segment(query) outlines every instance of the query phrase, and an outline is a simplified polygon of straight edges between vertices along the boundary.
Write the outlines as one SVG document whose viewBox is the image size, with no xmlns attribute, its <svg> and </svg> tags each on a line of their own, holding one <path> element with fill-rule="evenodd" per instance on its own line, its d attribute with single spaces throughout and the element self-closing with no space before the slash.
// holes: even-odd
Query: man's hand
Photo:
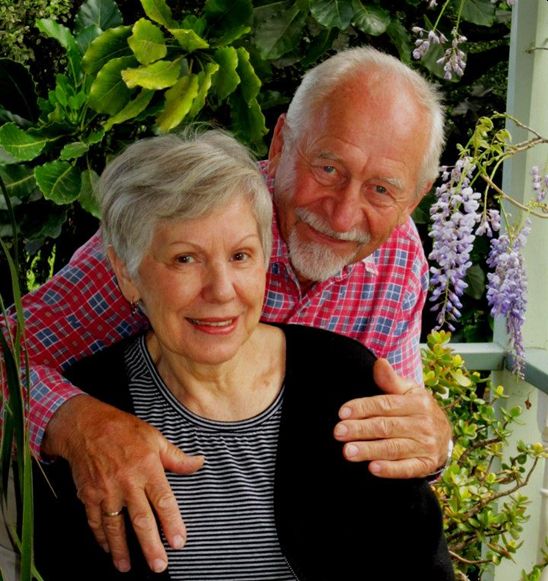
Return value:
<svg viewBox="0 0 548 581">
<path fill-rule="evenodd" d="M 451 427 L 445 414 L 427 390 L 397 375 L 386 359 L 380 359 L 375 362 L 373 370 L 374 378 L 378 386 L 384 391 L 385 395 L 355 399 L 343 405 L 339 411 L 340 422 L 336 425 L 334 433 L 337 440 L 344 442 L 343 453 L 347 460 L 355 462 L 370 460 L 369 470 L 376 476 L 390 478 L 410 478 L 427 476 L 443 466 L 447 458 L 448 443 L 451 438 Z"/>
<path fill-rule="evenodd" d="M 104 549 L 110 552 L 116 568 L 125 573 L 130 567 L 123 515 L 113 515 L 125 506 L 147 561 L 152 571 L 159 572 L 167 568 L 167 556 L 160 537 L 153 510 L 157 515 L 170 546 L 180 548 L 185 544 L 186 532 L 177 503 L 166 478 L 164 470 L 190 475 L 203 465 L 203 457 L 186 455 L 170 443 L 153 427 L 133 416 L 85 395 L 74 397 L 59 408 L 48 425 L 42 449 L 46 455 L 63 457 L 69 462 L 80 500 L 84 503 L 89 524 L 97 540 Z"/>
</svg>

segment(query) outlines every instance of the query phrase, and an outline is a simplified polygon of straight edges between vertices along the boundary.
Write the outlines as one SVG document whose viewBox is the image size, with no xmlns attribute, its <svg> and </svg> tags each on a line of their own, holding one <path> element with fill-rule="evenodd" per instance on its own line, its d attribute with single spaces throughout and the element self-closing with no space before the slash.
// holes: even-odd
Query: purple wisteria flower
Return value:
<svg viewBox="0 0 548 581">
<path fill-rule="evenodd" d="M 527 303 L 527 279 L 522 252 L 525 246 L 531 226 L 531 219 L 527 218 L 521 229 L 512 237 L 507 233 L 503 233 L 497 238 L 491 239 L 491 249 L 487 261 L 488 266 L 492 268 L 493 272 L 487 274 L 487 298 L 493 316 L 501 316 L 505 317 L 510 346 L 514 354 L 513 371 L 522 378 L 524 374 L 524 348 L 522 331 Z"/>
<path fill-rule="evenodd" d="M 487 298 L 493 316 L 501 316 L 505 317 L 510 346 L 514 355 L 513 371 L 520 377 L 524 376 L 525 357 L 522 329 L 524 323 L 527 303 L 527 277 L 523 257 L 523 253 L 532 224 L 531 218 L 527 217 L 520 229 L 512 229 L 491 240 L 491 248 L 487 261 L 488 266 L 493 269 L 493 273 L 488 273 Z M 538 167 L 533 167 L 531 172 L 533 191 L 536 203 L 544 202 L 548 189 L 548 176 L 541 177 Z"/>
<path fill-rule="evenodd" d="M 433 247 L 428 259 L 438 265 L 430 267 L 432 290 L 430 299 L 434 304 L 432 310 L 439 311 L 436 320 L 439 329 L 445 323 L 450 330 L 454 330 L 452 323 L 460 317 L 462 305 L 460 298 L 468 285 L 464 280 L 467 270 L 471 265 L 470 256 L 475 238 L 475 227 L 480 218 L 478 213 L 480 194 L 474 191 L 470 184 L 471 179 L 476 168 L 471 158 L 463 158 L 458 160 L 453 169 L 442 168 L 442 185 L 437 188 L 435 194 L 437 199 L 430 209 L 432 225 L 429 235 L 433 240 Z"/>
<path fill-rule="evenodd" d="M 414 58 L 418 60 L 425 56 L 431 46 L 437 44 L 444 44 L 447 42 L 447 38 L 440 32 L 437 33 L 432 30 L 428 31 L 420 27 L 414 26 L 411 31 L 419 36 L 415 42 L 415 48 L 412 53 Z"/>
<path fill-rule="evenodd" d="M 451 80 L 454 75 L 461 77 L 463 76 L 466 65 L 466 54 L 458 47 L 468 40 L 465 36 L 458 34 L 458 31 L 453 30 L 451 47 L 447 49 L 442 57 L 436 61 L 439 64 L 443 64 L 444 72 L 444 78 L 447 80 Z"/>
</svg>

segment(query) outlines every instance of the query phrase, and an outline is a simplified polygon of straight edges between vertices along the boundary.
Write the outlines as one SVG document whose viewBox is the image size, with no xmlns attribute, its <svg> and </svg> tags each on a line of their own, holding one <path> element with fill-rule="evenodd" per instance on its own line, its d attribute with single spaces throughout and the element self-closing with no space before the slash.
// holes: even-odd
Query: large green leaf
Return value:
<svg viewBox="0 0 548 581">
<path fill-rule="evenodd" d="M 89 151 L 89 145 L 81 141 L 77 141 L 68 144 L 63 147 L 60 154 L 59 159 L 64 160 L 76 159 L 80 157 Z"/>
<path fill-rule="evenodd" d="M 482 26 L 491 26 L 495 23 L 496 6 L 489 0 L 467 0 L 463 6 L 461 15 L 464 20 Z"/>
<path fill-rule="evenodd" d="M 267 132 L 264 116 L 256 99 L 254 99 L 249 102 L 242 96 L 240 90 L 236 90 L 229 98 L 231 109 L 232 128 L 236 136 L 241 140 L 254 146 L 257 154 L 261 155 L 265 153 L 266 149 L 264 145 L 263 137 Z"/>
<path fill-rule="evenodd" d="M 409 32 L 398 19 L 393 19 L 387 29 L 387 34 L 398 51 L 399 57 L 401 61 L 407 64 L 411 63 L 412 44 Z"/>
<path fill-rule="evenodd" d="M 234 47 L 221 47 L 215 51 L 214 58 L 216 62 L 220 65 L 219 71 L 215 77 L 215 91 L 219 98 L 223 100 L 234 91 L 240 82 L 240 78 L 237 73 L 238 61 L 238 53 Z"/>
<path fill-rule="evenodd" d="M 162 25 L 166 28 L 177 28 L 177 23 L 173 18 L 171 10 L 164 0 L 140 0 L 146 15 L 152 20 Z"/>
<path fill-rule="evenodd" d="M 121 26 L 106 31 L 94 40 L 93 40 L 82 59 L 84 71 L 89 74 L 95 74 L 100 70 L 111 60 L 133 55 L 127 41 L 131 33 L 131 27 L 127 26 Z"/>
<path fill-rule="evenodd" d="M 51 38 L 57 40 L 66 51 L 70 71 L 72 78 L 77 82 L 80 78 L 82 65 L 81 58 L 80 49 L 74 37 L 69 29 L 63 25 L 51 19 L 38 19 L 36 23 L 37 28 L 44 34 Z"/>
<path fill-rule="evenodd" d="M 100 207 L 97 199 L 94 194 L 95 188 L 99 178 L 98 174 L 92 170 L 87 169 L 82 172 L 81 177 L 81 187 L 78 199 L 79 203 L 85 210 L 96 218 L 100 219 Z"/>
<path fill-rule="evenodd" d="M 90 89 L 89 104 L 96 112 L 113 115 L 119 112 L 130 100 L 131 92 L 123 80 L 121 75 L 122 71 L 127 69 L 131 66 L 136 64 L 136 59 L 133 56 L 113 59 L 106 63 L 99 72 Z"/>
<path fill-rule="evenodd" d="M 35 168 L 35 175 L 36 181 L 45 198 L 50 200 L 59 205 L 67 204 L 72 202 L 77 199 L 81 188 L 81 182 L 80 171 L 67 161 L 54 161 Z"/>
<path fill-rule="evenodd" d="M 75 23 L 75 30 L 79 32 L 90 26 L 95 25 L 98 29 L 105 30 L 122 25 L 123 23 L 122 15 L 116 3 L 112 0 L 86 0 L 80 7 L 76 16 Z"/>
<path fill-rule="evenodd" d="M 169 31 L 174 37 L 182 48 L 186 51 L 190 53 L 200 49 L 207 49 L 209 46 L 208 42 L 202 38 L 192 29 L 170 29 Z"/>
<path fill-rule="evenodd" d="M 250 31 L 253 17 L 253 8 L 251 0 L 207 0 L 203 9 L 203 14 L 207 22 L 208 37 L 214 39 L 216 46 L 231 44 L 232 43 Z"/>
<path fill-rule="evenodd" d="M 84 29 L 77 34 L 76 39 L 79 49 L 81 54 L 84 55 L 93 41 L 94 40 L 101 35 L 103 31 L 94 25 L 90 25 L 90 26 Z"/>
<path fill-rule="evenodd" d="M 250 56 L 247 50 L 242 47 L 237 48 L 238 58 L 238 65 L 237 72 L 241 80 L 240 90 L 245 100 L 250 103 L 256 98 L 259 93 L 261 85 L 261 81 L 255 72 L 253 67 L 250 62 Z"/>
<path fill-rule="evenodd" d="M 116 114 L 108 119 L 104 124 L 105 131 L 109 131 L 115 124 L 119 124 L 134 118 L 144 111 L 150 102 L 155 93 L 153 90 L 142 89 L 137 96 L 132 100 Z"/>
<path fill-rule="evenodd" d="M 188 118 L 192 119 L 203 109 L 205 102 L 213 81 L 213 78 L 219 69 L 219 65 L 216 63 L 208 63 L 203 71 L 197 74 L 199 86 L 197 94 L 192 103 L 192 105 L 188 113 Z"/>
<path fill-rule="evenodd" d="M 122 71 L 122 78 L 129 88 L 140 87 L 153 90 L 158 90 L 174 86 L 177 81 L 181 72 L 182 59 L 181 57 L 171 61 L 158 61 L 150 65 L 133 68 L 128 68 Z"/>
<path fill-rule="evenodd" d="M 373 36 L 378 36 L 386 32 L 391 20 L 390 13 L 389 11 L 379 6 L 373 5 L 365 5 L 359 0 L 354 0 L 354 16 L 352 21 L 355 27 L 367 34 Z"/>
<path fill-rule="evenodd" d="M 165 42 L 165 38 L 162 30 L 147 19 L 142 18 L 135 23 L 132 29 L 133 33 L 128 39 L 128 43 L 139 62 L 144 65 L 147 65 L 165 57 L 167 53 L 167 48 Z"/>
<path fill-rule="evenodd" d="M 254 33 L 254 41 L 259 53 L 263 59 L 274 60 L 295 49 L 300 43 L 308 11 L 301 10 L 297 4 L 293 2 L 282 1 L 269 4 L 255 8 L 254 13 L 255 20 Z"/>
<path fill-rule="evenodd" d="M 24 200 L 30 197 L 36 190 L 36 184 L 32 168 L 27 167 L 23 162 L 18 164 L 6 166 L 0 166 L 0 176 L 4 183 L 11 199 L 16 198 L 20 200 Z M 0 201 L 3 201 L 3 197 L 0 196 Z"/>
<path fill-rule="evenodd" d="M 68 50 L 72 48 L 76 49 L 77 47 L 75 39 L 72 33 L 68 28 L 52 19 L 47 19 L 41 18 L 36 21 L 37 28 L 45 35 L 58 41 L 62 47 Z"/>
<path fill-rule="evenodd" d="M 0 127 L 0 144 L 7 152 L 20 161 L 29 161 L 35 159 L 42 151 L 50 139 L 42 135 L 33 134 L 20 129 L 15 123 L 9 122 Z"/>
<path fill-rule="evenodd" d="M 193 101 L 198 94 L 199 86 L 198 75 L 190 74 L 179 79 L 176 84 L 165 93 L 165 107 L 162 113 L 158 116 L 157 121 L 159 129 L 163 132 L 168 132 L 177 127 L 184 119 L 191 109 Z"/>
<path fill-rule="evenodd" d="M 1 58 L 0 61 L 0 105 L 10 112 L 30 121 L 35 121 L 38 117 L 39 112 L 37 104 L 37 97 L 33 80 L 31 75 L 27 68 L 21 64 L 10 59 Z"/>
<path fill-rule="evenodd" d="M 353 0 L 310 0 L 310 10 L 315 19 L 324 26 L 329 28 L 334 27 L 344 30 L 349 26 L 355 11 L 352 6 Z"/>
</svg>

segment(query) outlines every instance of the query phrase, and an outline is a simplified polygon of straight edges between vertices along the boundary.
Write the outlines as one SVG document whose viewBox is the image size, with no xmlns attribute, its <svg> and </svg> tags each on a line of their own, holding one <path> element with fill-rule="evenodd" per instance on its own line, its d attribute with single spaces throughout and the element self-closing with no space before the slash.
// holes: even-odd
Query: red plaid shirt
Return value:
<svg viewBox="0 0 548 581">
<path fill-rule="evenodd" d="M 428 284 L 428 267 L 417 231 L 411 220 L 395 230 L 385 244 L 363 261 L 346 267 L 336 276 L 314 285 L 303 295 L 289 260 L 287 246 L 280 236 L 275 217 L 273 223 L 273 249 L 267 276 L 267 288 L 262 320 L 266 322 L 283 322 L 324 328 L 356 339 L 368 347 L 379 357 L 386 357 L 400 375 L 422 381 L 422 368 L 419 347 L 421 315 Z M 98 233 L 75 253 L 68 265 L 39 289 L 23 298 L 26 327 L 26 344 L 32 366 L 30 379 L 31 393 L 30 428 L 32 446 L 38 455 L 45 428 L 53 413 L 69 398 L 81 392 L 64 379 L 60 372 L 78 360 L 126 337 L 144 330 L 148 324 L 141 314 L 133 314 L 119 290 L 103 250 L 101 238 Z M 262 163 L 261 168 L 265 174 L 266 164 Z"/>
</svg>

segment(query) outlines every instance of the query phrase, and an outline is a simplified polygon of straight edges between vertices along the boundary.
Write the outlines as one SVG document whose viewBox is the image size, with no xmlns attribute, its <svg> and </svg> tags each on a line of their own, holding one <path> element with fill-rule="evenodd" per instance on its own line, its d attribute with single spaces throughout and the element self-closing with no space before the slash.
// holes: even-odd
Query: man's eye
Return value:
<svg viewBox="0 0 548 581">
<path fill-rule="evenodd" d="M 330 165 L 323 165 L 322 168 L 323 172 L 328 174 L 333 175 L 337 172 L 337 170 L 334 166 Z"/>
<path fill-rule="evenodd" d="M 190 255 L 181 255 L 176 257 L 176 261 L 180 264 L 188 264 L 194 262 L 194 257 Z"/>
<path fill-rule="evenodd" d="M 245 252 L 238 252 L 233 255 L 232 260 L 236 262 L 241 262 L 245 261 L 249 259 L 249 254 Z"/>
<path fill-rule="evenodd" d="M 376 185 L 374 189 L 375 189 L 375 193 L 382 194 L 387 194 L 388 192 L 388 191 L 384 186 L 380 185 Z"/>
</svg>

